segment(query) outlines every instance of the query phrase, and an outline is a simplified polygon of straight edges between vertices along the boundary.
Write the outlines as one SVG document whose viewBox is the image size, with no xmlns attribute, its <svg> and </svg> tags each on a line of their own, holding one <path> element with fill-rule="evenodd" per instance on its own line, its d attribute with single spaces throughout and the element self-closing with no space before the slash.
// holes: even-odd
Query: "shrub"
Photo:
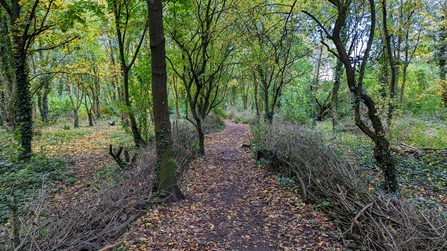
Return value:
<svg viewBox="0 0 447 251">
<path fill-rule="evenodd" d="M 255 112 L 247 110 L 239 111 L 232 108 L 233 109 L 228 110 L 226 114 L 227 118 L 232 121 L 237 123 L 252 124 L 253 124 L 257 123 L 258 119 Z"/>
<path fill-rule="evenodd" d="M 216 113 L 210 113 L 203 121 L 202 126 L 203 124 L 203 129 L 206 134 L 212 133 L 213 132 L 222 130 L 225 126 L 223 119 L 215 114 Z"/>
</svg>

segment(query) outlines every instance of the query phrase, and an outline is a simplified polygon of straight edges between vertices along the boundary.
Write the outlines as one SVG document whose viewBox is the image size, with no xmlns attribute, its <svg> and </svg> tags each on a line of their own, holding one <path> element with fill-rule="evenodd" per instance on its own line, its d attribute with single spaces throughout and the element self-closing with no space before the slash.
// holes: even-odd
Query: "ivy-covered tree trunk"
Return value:
<svg viewBox="0 0 447 251">
<path fill-rule="evenodd" d="M 48 96 L 50 92 L 49 83 L 47 82 L 48 83 L 43 83 L 43 87 L 38 93 L 37 91 L 38 105 L 39 111 L 41 116 L 41 120 L 44 122 L 49 122 L 50 120 L 49 111 L 48 100 Z M 46 81 L 48 81 L 48 79 L 43 80 Z"/>
<path fill-rule="evenodd" d="M 8 18 L 7 14 L 4 9 L 0 8 L 0 114 L 1 118 L 0 125 L 3 125 L 7 130 L 11 131 L 16 128 L 16 109 L 15 102 L 16 82 L 14 74 L 14 64 L 13 66 L 14 59 L 12 47 L 12 42 L 10 36 L 10 29 L 8 23 Z"/>
<path fill-rule="evenodd" d="M 16 120 L 19 127 L 20 138 L 19 142 L 21 147 L 19 157 L 19 159 L 25 161 L 29 161 L 31 157 L 32 153 L 32 139 L 33 135 L 32 130 L 33 123 L 32 118 L 32 104 L 31 99 L 29 82 L 26 67 L 26 57 L 25 50 L 21 44 L 22 37 L 18 36 L 14 36 L 14 46 L 15 54 L 14 58 L 15 62 L 14 63 L 17 86 L 16 91 L 16 100 L 17 118 Z"/>
<path fill-rule="evenodd" d="M 332 115 L 333 129 L 335 130 L 338 124 L 338 103 L 339 91 L 342 77 L 343 73 L 343 64 L 338 58 L 337 61 L 334 71 L 335 71 L 334 82 L 331 92 L 332 99 L 331 102 L 331 109 Z"/>
<path fill-rule="evenodd" d="M 440 32 L 439 38 L 440 42 L 439 43 L 438 59 L 440 79 L 442 84 L 442 100 L 445 107 L 447 107 L 447 82 L 446 78 L 447 72 L 446 64 L 447 58 L 447 25 L 445 25 L 446 19 L 444 15 L 443 14 L 439 34 Z"/>
<path fill-rule="evenodd" d="M 164 35 L 163 28 L 162 5 L 161 0 L 147 0 L 149 9 L 150 44 L 152 57 L 151 61 L 152 65 L 152 90 L 156 146 L 157 156 L 157 187 L 160 192 L 163 193 L 167 201 L 177 201 L 185 198 L 177 184 L 176 172 L 177 170 L 173 149 L 173 145 L 171 127 L 168 105 L 166 62 L 165 40 Z"/>
</svg>

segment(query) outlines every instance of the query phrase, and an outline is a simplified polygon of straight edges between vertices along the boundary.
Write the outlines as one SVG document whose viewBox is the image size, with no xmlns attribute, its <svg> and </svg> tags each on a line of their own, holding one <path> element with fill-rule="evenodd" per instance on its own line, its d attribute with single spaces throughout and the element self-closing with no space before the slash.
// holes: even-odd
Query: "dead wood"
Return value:
<svg viewBox="0 0 447 251">
<path fill-rule="evenodd" d="M 316 205 L 335 221 L 343 232 L 345 240 L 354 240 L 358 249 L 364 247 L 370 250 L 406 250 L 410 251 L 423 250 L 446 250 L 447 222 L 446 216 L 434 209 L 421 210 L 401 195 L 388 195 L 371 186 L 362 175 L 361 172 L 341 159 L 334 150 L 324 144 L 321 138 L 317 133 L 297 124 L 276 121 L 272 126 L 265 125 L 257 130 L 264 133 L 256 136 L 257 144 L 276 153 L 276 156 L 287 156 L 286 160 L 300 179 L 304 182 L 308 195 L 312 201 Z M 409 147 L 405 149 L 420 153 L 419 149 Z"/>
<path fill-rule="evenodd" d="M 135 162 L 137 158 L 137 154 L 134 154 L 132 158 L 131 158 L 129 153 L 125 148 L 123 153 L 124 157 L 124 160 L 121 159 L 121 154 L 123 151 L 123 146 L 124 145 L 120 144 L 119 149 L 114 149 L 112 145 L 113 144 L 110 144 L 109 149 L 109 153 L 113 158 L 115 160 L 119 167 L 125 170 L 130 169 L 135 167 Z"/>
</svg>

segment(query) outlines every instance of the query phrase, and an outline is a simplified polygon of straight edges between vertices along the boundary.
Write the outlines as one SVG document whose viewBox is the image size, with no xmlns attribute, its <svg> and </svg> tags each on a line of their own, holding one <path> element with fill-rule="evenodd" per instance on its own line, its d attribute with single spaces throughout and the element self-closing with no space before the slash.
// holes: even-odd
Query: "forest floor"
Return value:
<svg viewBox="0 0 447 251">
<path fill-rule="evenodd" d="M 256 166 L 250 149 L 241 146 L 251 141 L 251 134 L 249 125 L 226 122 L 226 127 L 223 131 L 210 134 L 206 136 L 206 158 L 196 160 L 185 174 L 181 185 L 187 198 L 186 200 L 167 205 L 161 204 L 152 207 L 144 216 L 139 218 L 124 236 L 120 247 L 124 250 L 314 250 L 342 250 L 342 244 L 336 238 L 338 231 L 334 224 L 312 206 L 303 202 L 296 190 L 282 186 L 275 176 L 264 169 Z"/>
</svg>

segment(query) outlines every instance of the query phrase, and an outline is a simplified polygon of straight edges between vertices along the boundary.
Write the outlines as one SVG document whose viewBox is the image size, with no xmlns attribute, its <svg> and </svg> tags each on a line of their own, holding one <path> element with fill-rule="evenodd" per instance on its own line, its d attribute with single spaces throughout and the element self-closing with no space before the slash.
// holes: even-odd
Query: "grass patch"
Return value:
<svg viewBox="0 0 447 251">
<path fill-rule="evenodd" d="M 418 147 L 422 148 L 437 149 L 447 148 L 447 124 L 443 121 L 432 119 L 430 120 L 426 118 L 403 118 L 396 121 L 391 131 L 390 137 L 395 144 L 399 144 L 401 142 Z"/>
</svg>

